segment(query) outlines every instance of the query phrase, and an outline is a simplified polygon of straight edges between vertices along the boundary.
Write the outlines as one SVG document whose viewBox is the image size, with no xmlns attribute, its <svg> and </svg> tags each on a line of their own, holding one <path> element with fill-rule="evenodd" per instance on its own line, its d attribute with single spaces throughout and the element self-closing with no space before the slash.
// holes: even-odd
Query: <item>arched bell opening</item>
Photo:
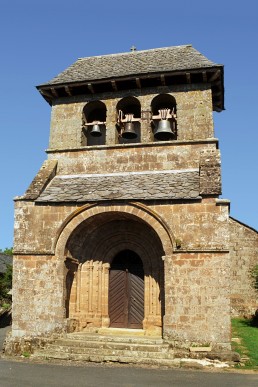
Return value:
<svg viewBox="0 0 258 387">
<path fill-rule="evenodd" d="M 131 214 L 103 213 L 92 217 L 80 224 L 70 237 L 67 244 L 67 260 L 73 262 L 74 277 L 71 289 L 66 291 L 70 299 L 66 306 L 68 319 L 76 323 L 76 330 L 80 331 L 115 326 L 114 312 L 116 297 L 112 281 L 119 266 L 120 274 L 124 282 L 120 284 L 128 292 L 133 285 L 132 293 L 128 298 L 128 305 L 125 300 L 121 308 L 129 308 L 130 312 L 123 324 L 124 328 L 132 328 L 141 327 L 150 335 L 162 335 L 162 325 L 165 308 L 164 301 L 164 269 L 162 257 L 164 253 L 160 239 L 154 230 L 142 220 Z M 143 301 L 138 304 L 138 311 L 131 312 L 136 305 L 132 305 L 133 298 Z M 130 280 L 131 284 L 126 285 Z"/>
<path fill-rule="evenodd" d="M 119 143 L 136 143 L 141 141 L 141 127 L 140 123 L 141 117 L 141 106 L 139 100 L 134 97 L 130 96 L 122 99 L 118 102 L 116 110 L 117 110 L 117 123 L 118 139 Z"/>
<path fill-rule="evenodd" d="M 161 94 L 154 97 L 151 104 L 152 116 L 152 123 L 153 127 L 154 137 L 156 141 L 164 141 L 175 140 L 177 137 L 176 114 L 176 101 L 174 97 L 168 94 Z"/>
<path fill-rule="evenodd" d="M 107 112 L 106 106 L 103 102 L 99 101 L 91 101 L 84 106 L 82 117 L 82 124 L 83 128 L 82 137 L 82 145 L 104 145 L 106 142 L 106 110 Z"/>
</svg>

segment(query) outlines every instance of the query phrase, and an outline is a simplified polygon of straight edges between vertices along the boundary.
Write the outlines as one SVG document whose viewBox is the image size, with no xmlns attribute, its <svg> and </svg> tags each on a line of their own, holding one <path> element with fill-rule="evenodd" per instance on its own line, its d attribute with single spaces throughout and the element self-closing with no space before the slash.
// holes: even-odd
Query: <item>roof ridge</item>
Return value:
<svg viewBox="0 0 258 387">
<path fill-rule="evenodd" d="M 78 58 L 77 60 L 83 60 L 95 58 L 112 57 L 126 55 L 132 55 L 130 54 L 136 55 L 142 53 L 153 51 L 157 51 L 166 50 L 173 48 L 181 48 L 192 47 L 192 45 L 191 44 L 187 44 L 185 45 L 170 46 L 164 47 L 154 48 L 142 50 L 138 50 L 134 51 L 117 53 L 100 55 L 91 56 L 83 57 Z"/>
</svg>

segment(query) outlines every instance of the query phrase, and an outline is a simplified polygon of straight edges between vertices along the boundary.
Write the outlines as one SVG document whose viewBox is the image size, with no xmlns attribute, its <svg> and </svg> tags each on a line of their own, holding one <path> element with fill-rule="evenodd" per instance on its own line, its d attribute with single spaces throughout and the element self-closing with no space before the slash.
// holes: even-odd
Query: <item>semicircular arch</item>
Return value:
<svg viewBox="0 0 258 387">
<path fill-rule="evenodd" d="M 100 224 L 109 216 L 114 219 L 120 218 L 123 219 L 133 219 L 139 222 L 147 224 L 157 235 L 162 245 L 164 251 L 164 255 L 171 255 L 173 251 L 173 246 L 175 239 L 169 227 L 163 219 L 158 214 L 141 203 L 120 203 L 105 205 L 99 205 L 96 203 L 82 206 L 67 217 L 61 226 L 57 234 L 53 247 L 56 256 L 62 259 L 65 254 L 68 240 L 78 227 L 80 227 L 86 222 L 93 223 L 98 215 L 98 221 L 96 224 L 96 228 Z"/>
</svg>

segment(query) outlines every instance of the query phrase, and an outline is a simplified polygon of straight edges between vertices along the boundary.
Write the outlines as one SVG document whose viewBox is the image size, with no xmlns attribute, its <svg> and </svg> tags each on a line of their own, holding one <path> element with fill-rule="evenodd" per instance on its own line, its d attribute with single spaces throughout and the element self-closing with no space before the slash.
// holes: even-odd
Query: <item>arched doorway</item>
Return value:
<svg viewBox="0 0 258 387">
<path fill-rule="evenodd" d="M 61 234 L 57 246 L 57 255 L 65 254 L 66 260 L 75 266 L 71 269 L 74 274 L 71 286 L 69 269 L 66 264 L 65 275 L 69 277 L 64 284 L 66 290 L 64 294 L 68 330 L 77 331 L 92 330 L 100 328 L 108 328 L 114 326 L 110 321 L 109 296 L 110 275 L 118 263 L 120 254 L 130 254 L 132 260 L 137 259 L 142 263 L 140 278 L 143 278 L 144 289 L 143 294 L 144 302 L 140 317 L 134 326 L 141 325 L 146 335 L 162 335 L 163 318 L 165 314 L 164 269 L 164 263 L 163 256 L 171 251 L 171 244 L 170 235 L 157 216 L 155 218 L 142 210 L 142 205 L 136 204 L 131 206 L 127 205 L 90 208 L 90 215 L 86 211 L 79 214 L 81 219 L 76 216 L 67 219 L 67 224 Z M 127 326 L 133 326 L 133 320 L 129 320 Z M 65 252 L 61 253 L 62 244 Z M 164 252 L 163 242 L 166 248 Z M 129 270 L 127 266 L 123 268 Z"/>
<path fill-rule="evenodd" d="M 110 327 L 127 328 L 135 329 L 136 328 L 143 328 L 144 310 L 144 273 L 142 261 L 136 253 L 130 250 L 123 250 L 116 255 L 113 260 L 110 267 L 109 286 L 109 309 Z"/>
<path fill-rule="evenodd" d="M 141 328 L 150 334 L 161 334 L 164 311 L 164 269 L 162 257 L 163 253 L 162 246 L 154 230 L 145 223 L 129 214 L 126 218 L 120 214 L 109 213 L 98 215 L 81 224 L 71 236 L 67 245 L 67 252 L 72 262 L 77 262 L 77 268 L 71 289 L 66 295 L 70 297 L 69 308 L 69 318 L 72 322 L 77 321 L 77 330 L 82 331 L 87 329 L 117 327 L 132 329 Z"/>
</svg>

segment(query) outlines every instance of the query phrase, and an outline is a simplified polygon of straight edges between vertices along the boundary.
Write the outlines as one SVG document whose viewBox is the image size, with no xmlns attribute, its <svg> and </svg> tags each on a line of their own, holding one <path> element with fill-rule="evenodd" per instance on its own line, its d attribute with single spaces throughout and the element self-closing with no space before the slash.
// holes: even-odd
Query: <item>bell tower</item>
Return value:
<svg viewBox="0 0 258 387">
<path fill-rule="evenodd" d="M 213 113 L 224 110 L 224 93 L 223 66 L 208 59 L 190 45 L 186 45 L 109 55 L 81 58 L 49 82 L 36 87 L 52 109 L 49 144 L 46 161 L 24 195 L 16 199 L 15 260 L 14 285 L 13 336 L 36 335 L 57 330 L 76 331 L 107 329 L 117 324 L 124 329 L 136 326 L 147 336 L 157 335 L 180 345 L 209 343 L 215 347 L 230 348 L 229 257 L 228 202 L 219 198 L 221 191 L 221 170 L 218 140 L 214 135 Z M 117 297 L 116 287 L 120 289 L 121 297 Z M 21 305 L 26 306 L 26 315 L 22 312 Z M 28 295 L 35 294 L 33 303 Z"/>
</svg>

